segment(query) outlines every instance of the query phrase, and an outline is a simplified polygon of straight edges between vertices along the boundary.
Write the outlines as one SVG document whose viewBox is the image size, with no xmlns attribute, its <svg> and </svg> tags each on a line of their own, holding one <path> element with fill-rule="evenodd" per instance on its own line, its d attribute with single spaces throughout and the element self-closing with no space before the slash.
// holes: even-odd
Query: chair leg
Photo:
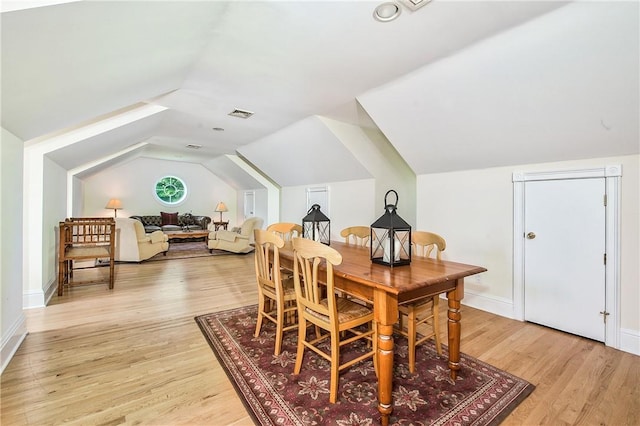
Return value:
<svg viewBox="0 0 640 426">
<path fill-rule="evenodd" d="M 279 355 L 281 351 L 281 348 L 283 336 L 284 320 L 285 320 L 284 315 L 284 303 L 281 301 L 276 301 L 277 308 L 276 321 L 277 319 L 276 327 L 275 346 L 274 351 L 274 355 Z"/>
<path fill-rule="evenodd" d="M 115 270 L 115 265 L 114 258 L 115 257 L 111 256 L 110 261 L 110 272 L 109 285 L 109 289 L 113 289 L 114 288 Z"/>
<path fill-rule="evenodd" d="M 294 374 L 299 374 L 301 369 L 303 359 L 304 351 L 304 346 L 303 342 L 305 341 L 306 335 L 306 321 L 301 313 L 299 313 L 298 336 L 297 352 L 296 356 L 296 360 L 294 368 Z"/>
<path fill-rule="evenodd" d="M 414 374 L 415 368 L 416 335 L 417 332 L 416 327 L 416 318 L 415 309 L 413 305 L 411 305 L 408 310 L 407 327 L 408 325 L 408 346 L 409 368 L 410 372 Z"/>
<path fill-rule="evenodd" d="M 263 319 L 263 314 L 265 307 L 265 300 L 264 296 L 260 295 L 259 300 L 257 315 L 257 321 L 256 328 L 254 333 L 254 337 L 258 337 L 259 333 L 260 333 Z"/>
<path fill-rule="evenodd" d="M 330 389 L 330 403 L 336 403 L 337 399 L 337 393 L 339 382 L 339 367 L 340 355 L 339 332 L 331 332 L 331 366 Z"/>
<path fill-rule="evenodd" d="M 65 268 L 66 264 L 65 261 L 60 261 L 58 265 L 59 269 L 58 274 L 58 296 L 62 296 L 63 292 L 64 281 L 65 273 Z"/>
<path fill-rule="evenodd" d="M 379 378 L 378 362 L 377 339 L 378 334 L 377 323 L 374 321 L 372 321 L 372 325 L 374 332 L 373 337 L 372 335 L 373 345 L 373 351 L 374 353 L 373 358 L 374 370 L 377 378 L 378 376 Z"/>
<path fill-rule="evenodd" d="M 439 296 L 435 295 L 433 299 L 433 304 L 432 311 L 433 317 L 432 321 L 434 336 L 435 344 L 438 355 L 442 355 L 442 351 L 440 335 L 439 309 Z"/>
</svg>

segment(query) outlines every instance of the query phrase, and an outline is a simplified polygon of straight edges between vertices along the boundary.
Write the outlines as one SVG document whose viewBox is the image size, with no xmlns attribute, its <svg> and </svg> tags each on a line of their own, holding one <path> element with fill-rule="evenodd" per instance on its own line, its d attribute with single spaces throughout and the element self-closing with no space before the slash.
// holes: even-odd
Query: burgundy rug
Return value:
<svg viewBox="0 0 640 426">
<path fill-rule="evenodd" d="M 309 350 L 305 351 L 302 372 L 297 376 L 292 374 L 295 361 L 297 330 L 285 333 L 281 355 L 273 356 L 275 326 L 271 323 L 265 324 L 258 338 L 252 337 L 255 327 L 257 305 L 198 316 L 195 320 L 255 421 L 258 425 L 380 425 L 380 418 L 377 408 L 377 382 L 372 361 L 363 361 L 341 372 L 338 393 L 338 404 L 329 404 L 329 363 Z M 534 385 L 467 355 L 461 353 L 461 369 L 455 382 L 450 379 L 447 363 L 447 348 L 443 344 L 443 357 L 438 356 L 431 341 L 419 346 L 416 358 L 416 374 L 411 374 L 408 369 L 406 339 L 396 336 L 393 394 L 394 406 L 390 424 L 399 425 L 497 425 L 523 400 L 533 391 Z M 343 350 L 342 357 L 350 357 L 363 348 L 354 348 L 352 353 Z"/>
</svg>

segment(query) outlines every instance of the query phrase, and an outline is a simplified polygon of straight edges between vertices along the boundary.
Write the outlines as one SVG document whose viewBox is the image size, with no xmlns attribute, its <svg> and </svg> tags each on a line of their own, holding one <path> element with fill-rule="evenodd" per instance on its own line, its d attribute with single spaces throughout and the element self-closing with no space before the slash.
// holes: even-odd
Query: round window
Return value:
<svg viewBox="0 0 640 426">
<path fill-rule="evenodd" d="M 154 192 L 157 198 L 163 203 L 172 205 L 177 204 L 184 200 L 187 194 L 187 187 L 183 180 L 174 176 L 165 176 L 157 181 L 156 183 Z"/>
</svg>

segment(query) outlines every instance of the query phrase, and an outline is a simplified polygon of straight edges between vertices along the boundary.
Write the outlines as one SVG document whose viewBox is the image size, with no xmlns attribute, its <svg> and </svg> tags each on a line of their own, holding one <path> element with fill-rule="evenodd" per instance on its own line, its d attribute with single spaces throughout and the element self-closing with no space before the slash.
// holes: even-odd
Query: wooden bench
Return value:
<svg viewBox="0 0 640 426">
<path fill-rule="evenodd" d="M 114 218 L 88 218 L 68 218 L 59 223 L 59 243 L 58 260 L 59 264 L 58 279 L 58 295 L 62 296 L 65 284 L 69 286 L 76 284 L 92 283 L 97 281 L 89 281 L 72 283 L 73 273 L 73 261 L 77 260 L 98 259 L 109 259 L 109 290 L 114 288 L 114 262 L 116 227 Z"/>
</svg>

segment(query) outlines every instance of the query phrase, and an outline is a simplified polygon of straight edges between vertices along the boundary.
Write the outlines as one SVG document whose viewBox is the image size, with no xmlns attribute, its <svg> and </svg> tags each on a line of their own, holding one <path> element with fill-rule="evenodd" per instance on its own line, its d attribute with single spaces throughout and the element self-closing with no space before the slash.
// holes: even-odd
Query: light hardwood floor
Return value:
<svg viewBox="0 0 640 426">
<path fill-rule="evenodd" d="M 1 377 L 1 425 L 56 425 L 64 423 L 83 425 L 145 424 L 150 425 L 251 425 L 252 421 L 193 319 L 197 315 L 257 303 L 252 255 L 225 256 L 116 265 L 116 288 L 111 292 L 102 284 L 74 288 L 60 297 L 55 296 L 48 307 L 26 311 L 29 334 Z M 602 344 L 535 325 L 507 319 L 463 306 L 462 317 L 462 351 L 532 382 L 538 388 L 505 420 L 504 425 L 640 425 L 640 357 L 608 348 Z M 94 268 L 76 272 L 76 279 L 106 273 L 105 268 Z"/>
</svg>

